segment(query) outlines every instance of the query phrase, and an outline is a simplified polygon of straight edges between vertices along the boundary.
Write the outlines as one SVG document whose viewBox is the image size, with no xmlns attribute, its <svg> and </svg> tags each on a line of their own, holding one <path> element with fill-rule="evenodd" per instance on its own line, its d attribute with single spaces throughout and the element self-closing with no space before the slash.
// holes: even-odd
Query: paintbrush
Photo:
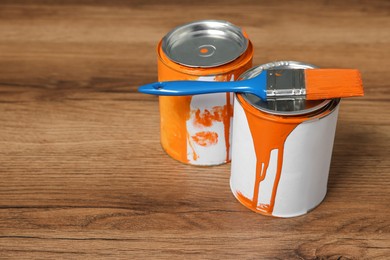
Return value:
<svg viewBox="0 0 390 260">
<path fill-rule="evenodd" d="M 362 81 L 360 72 L 355 69 L 272 69 L 268 70 L 264 70 L 258 75 L 252 78 L 243 80 L 224 82 L 220 82 L 214 81 L 210 82 L 202 81 L 172 81 L 151 83 L 140 87 L 139 91 L 147 94 L 173 96 L 194 95 L 201 94 L 226 92 L 250 93 L 259 97 L 263 100 L 272 99 L 281 99 L 303 97 L 309 100 L 316 100 L 360 96 L 364 96 Z"/>
</svg>

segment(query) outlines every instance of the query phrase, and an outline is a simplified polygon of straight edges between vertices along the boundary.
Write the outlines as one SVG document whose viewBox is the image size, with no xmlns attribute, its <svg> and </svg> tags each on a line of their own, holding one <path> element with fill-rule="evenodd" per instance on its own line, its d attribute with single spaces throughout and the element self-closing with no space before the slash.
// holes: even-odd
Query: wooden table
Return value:
<svg viewBox="0 0 390 260">
<path fill-rule="evenodd" d="M 217 259 L 385 259 L 390 257 L 390 91 L 390 6 L 388 1 L 310 1 L 306 2 L 286 1 L 175 1 L 84 1 L 3 0 L 0 6 L 0 259 L 97 259 L 172 259 L 202 258 Z M 342 101 L 335 142 L 327 197 L 319 207 L 307 215 L 289 219 L 267 217 L 251 212 L 236 201 L 229 190 L 230 164 L 213 167 L 193 167 L 176 162 L 162 151 L 159 141 L 159 115 L 157 97 L 137 94 L 137 86 L 157 79 L 155 46 L 162 36 L 175 26 L 194 20 L 209 18 L 228 20 L 246 29 L 255 46 L 254 65 L 276 60 L 299 60 L 325 67 L 348 67 L 361 69 L 367 96 Z"/>
</svg>

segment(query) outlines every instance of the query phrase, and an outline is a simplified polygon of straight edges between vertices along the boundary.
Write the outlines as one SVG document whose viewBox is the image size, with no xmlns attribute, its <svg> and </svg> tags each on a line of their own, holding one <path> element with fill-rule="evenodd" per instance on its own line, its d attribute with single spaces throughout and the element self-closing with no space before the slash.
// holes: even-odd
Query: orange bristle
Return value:
<svg viewBox="0 0 390 260">
<path fill-rule="evenodd" d="M 355 69 L 309 69 L 305 71 L 305 76 L 306 96 L 307 100 L 313 100 L 326 99 L 347 97 L 358 96 L 363 96 L 364 94 L 362 82 L 361 75 L 359 71 Z"/>
</svg>

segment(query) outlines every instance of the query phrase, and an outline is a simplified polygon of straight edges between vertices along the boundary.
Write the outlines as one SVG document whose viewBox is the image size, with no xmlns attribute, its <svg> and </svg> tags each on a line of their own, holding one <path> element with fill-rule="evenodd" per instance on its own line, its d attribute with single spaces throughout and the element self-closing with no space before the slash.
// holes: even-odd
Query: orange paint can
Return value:
<svg viewBox="0 0 390 260">
<path fill-rule="evenodd" d="M 159 43 L 157 48 L 158 60 L 158 81 L 186 80 L 215 81 L 234 81 L 241 74 L 252 66 L 253 47 L 243 30 L 229 22 L 214 20 L 203 20 L 194 22 L 177 27 L 167 34 Z M 233 93 L 215 93 L 206 95 L 186 96 L 159 96 L 161 136 L 161 143 L 164 150 L 173 158 L 181 162 L 196 165 L 219 165 L 230 161 L 231 155 L 231 125 L 233 113 Z"/>
<path fill-rule="evenodd" d="M 233 121 L 233 141 L 232 162 L 230 184 L 232 192 L 239 202 L 248 208 L 258 213 L 279 217 L 292 217 L 305 214 L 321 203 L 325 196 L 326 192 L 340 99 L 312 101 L 308 101 L 304 98 L 287 98 L 283 100 L 263 101 L 251 94 L 236 94 Z M 249 70 L 239 77 L 243 80 L 257 76 L 265 69 L 306 69 L 315 68 L 313 65 L 291 61 L 282 61 L 260 65 Z"/>
</svg>

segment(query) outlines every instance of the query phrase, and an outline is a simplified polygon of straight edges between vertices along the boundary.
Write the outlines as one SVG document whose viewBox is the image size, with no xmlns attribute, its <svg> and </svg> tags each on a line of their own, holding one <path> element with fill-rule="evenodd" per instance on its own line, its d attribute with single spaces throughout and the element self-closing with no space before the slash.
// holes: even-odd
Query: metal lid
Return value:
<svg viewBox="0 0 390 260">
<path fill-rule="evenodd" d="M 230 62 L 236 59 L 244 53 L 248 46 L 248 39 L 244 35 L 240 28 L 226 21 L 212 20 L 202 20 L 180 26 L 174 29 L 165 36 L 162 41 L 162 49 L 168 58 L 177 63 L 190 67 L 199 67 L 206 68 L 219 66 Z"/>
<path fill-rule="evenodd" d="M 309 101 L 304 98 L 300 98 L 281 100 L 272 100 L 264 101 L 254 95 L 244 93 L 246 94 L 241 94 L 246 101 L 253 106 L 258 109 L 267 113 L 271 114 L 287 116 L 300 115 L 307 114 L 321 109 L 329 104 L 332 100 L 321 100 Z M 318 68 L 315 66 L 310 64 L 294 61 L 278 61 L 257 66 L 250 69 L 243 73 L 238 79 L 241 80 L 252 78 L 260 74 L 262 70 L 273 69 L 307 69 Z"/>
</svg>

